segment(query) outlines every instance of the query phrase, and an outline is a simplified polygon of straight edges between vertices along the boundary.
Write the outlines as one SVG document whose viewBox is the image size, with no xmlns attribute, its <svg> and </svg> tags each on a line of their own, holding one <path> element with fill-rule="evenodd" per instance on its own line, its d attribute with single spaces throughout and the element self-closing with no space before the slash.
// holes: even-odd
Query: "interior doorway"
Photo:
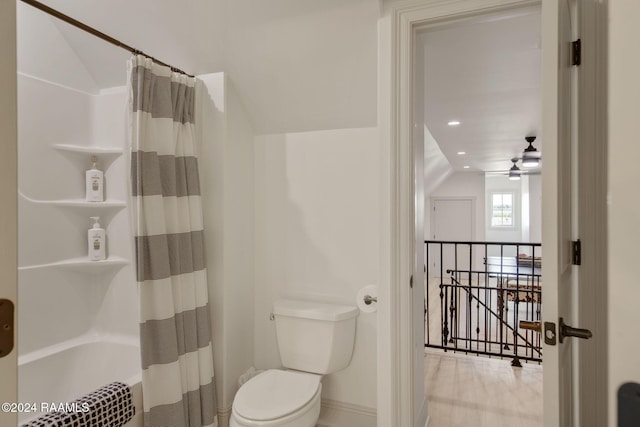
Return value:
<svg viewBox="0 0 640 427">
<path fill-rule="evenodd" d="M 389 204 L 390 208 L 391 240 L 389 247 L 389 266 L 383 265 L 383 273 L 390 276 L 392 285 L 388 290 L 390 312 L 380 314 L 391 326 L 379 333 L 381 348 L 399 349 L 391 352 L 379 351 L 382 371 L 392 373 L 388 378 L 381 378 L 379 389 L 379 418 L 394 420 L 379 425 L 422 426 L 428 422 L 425 409 L 417 416 L 417 409 L 426 407 L 424 395 L 415 393 L 416 385 L 422 386 L 422 377 L 413 373 L 423 370 L 424 351 L 420 352 L 413 334 L 424 326 L 424 308 L 413 302 L 424 297 L 418 286 L 412 286 L 412 277 L 422 277 L 423 264 L 414 264 L 413 241 L 419 237 L 413 228 L 417 203 L 414 176 L 408 173 L 424 159 L 422 153 L 415 155 L 415 134 L 421 127 L 420 115 L 416 115 L 416 94 L 422 93 L 415 79 L 416 35 L 427 26 L 443 26 L 495 12 L 542 6 L 543 110 L 544 127 L 540 136 L 545 145 L 543 187 L 543 223 L 542 239 L 545 246 L 545 326 L 561 326 L 562 318 L 571 319 L 582 327 L 594 329 L 593 339 L 586 341 L 572 339 L 560 341 L 554 333 L 550 343 L 545 344 L 544 395 L 544 424 L 549 425 L 576 425 L 566 420 L 594 420 L 595 425 L 605 425 L 611 398 L 607 399 L 607 301 L 607 168 L 607 57 L 608 5 L 595 0 L 542 2 L 525 0 L 464 0 L 443 4 L 429 0 L 417 0 L 400 4 L 388 4 L 380 28 L 383 42 L 381 46 L 380 86 L 383 109 L 381 119 L 382 133 L 390 135 L 388 147 L 391 153 Z M 570 248 L 578 237 L 589 250 L 589 262 L 573 266 Z M 572 65 L 571 54 L 579 36 L 584 50 L 588 47 L 590 61 L 584 60 L 577 67 Z M 577 234 L 567 219 L 579 211 L 568 207 L 569 202 L 577 202 L 580 211 Z M 566 276 L 580 279 L 580 293 L 574 292 L 575 285 L 566 286 Z M 580 138 L 578 157 L 574 158 L 577 139 L 578 133 Z M 593 342 L 594 351 L 588 352 L 582 346 Z M 570 304 L 577 301 L 581 307 L 577 314 Z M 586 191 L 575 191 L 576 181 Z M 429 164 L 429 152 L 425 151 L 424 161 Z M 578 173 L 576 177 L 572 166 L 576 161 Z"/>
<path fill-rule="evenodd" d="M 532 360 L 540 357 L 540 342 L 534 355 L 535 336 L 518 330 L 518 320 L 540 320 L 540 275 L 535 275 L 535 263 L 542 256 L 538 243 L 531 240 L 530 219 L 540 217 L 540 200 L 531 200 L 530 182 L 539 183 L 542 168 L 524 169 L 525 137 L 539 135 L 541 116 L 541 12 L 539 7 L 529 7 L 429 26 L 418 33 L 414 57 L 414 84 L 423 104 L 414 101 L 414 122 L 423 123 L 425 146 L 425 197 L 428 201 L 425 218 L 425 239 L 427 258 L 425 338 L 441 340 L 425 352 L 425 391 L 432 423 L 436 425 L 517 425 L 542 426 L 542 366 L 538 363 L 515 368 L 502 353 L 524 342 L 530 344 Z M 519 255 L 530 255 L 532 275 L 509 278 L 488 272 L 488 258 L 500 259 L 500 263 L 512 261 L 519 270 Z M 524 243 L 504 248 L 485 245 L 489 239 L 494 242 Z M 514 285 L 519 288 L 511 296 L 495 288 Z M 535 143 L 538 154 L 542 151 L 542 140 Z M 494 203 L 498 194 L 502 203 Z"/>
</svg>

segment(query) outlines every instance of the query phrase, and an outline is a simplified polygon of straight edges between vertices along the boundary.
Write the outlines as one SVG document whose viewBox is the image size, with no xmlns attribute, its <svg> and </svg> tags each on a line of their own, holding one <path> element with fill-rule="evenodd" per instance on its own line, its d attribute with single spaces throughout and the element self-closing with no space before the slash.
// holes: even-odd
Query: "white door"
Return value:
<svg viewBox="0 0 640 427">
<path fill-rule="evenodd" d="M 17 204 L 16 200 L 17 182 L 17 124 L 16 111 L 17 107 L 16 96 L 16 2 L 4 1 L 0 3 L 0 68 L 0 122 L 0 197 L 2 201 L 0 205 L 0 299 L 6 299 L 16 303 L 17 279 Z M 0 403 L 17 401 L 17 350 L 15 346 L 9 354 L 4 356 L 4 345 L 0 344 L 0 383 Z M 17 413 L 8 412 L 4 407 L 0 409 L 0 426 L 17 426 Z M 3 331 L 11 330 L 15 341 L 15 327 L 5 326 L 8 322 L 1 320 L 0 327 Z M 4 310 L 9 304 L 5 301 L 0 310 Z M 17 319 L 17 312 L 12 318 Z"/>
<path fill-rule="evenodd" d="M 433 198 L 432 203 L 433 227 L 433 236 L 434 240 L 445 240 L 468 241 L 472 239 L 473 227 L 473 206 L 472 199 L 443 199 Z"/>
<path fill-rule="evenodd" d="M 473 234 L 474 212 L 472 199 L 448 199 L 432 198 L 431 204 L 432 230 L 432 239 L 438 241 L 473 241 Z M 440 245 L 431 244 L 429 248 L 429 274 L 439 276 L 441 272 L 440 268 L 442 259 L 442 273 L 446 276 L 446 270 L 453 268 L 457 263 L 457 268 L 461 270 L 469 269 L 469 245 L 458 245 L 457 252 L 453 245 L 443 245 L 441 253 Z"/>
<path fill-rule="evenodd" d="M 555 344 L 543 345 L 544 375 L 543 395 L 545 427 L 573 426 L 572 373 L 572 344 L 575 338 L 569 338 L 559 343 L 559 318 L 570 323 L 573 316 L 571 304 L 573 297 L 574 267 L 572 263 L 571 250 L 574 230 L 573 219 L 577 214 L 574 208 L 576 195 L 572 178 L 572 151 L 575 146 L 573 103 L 575 93 L 572 86 L 571 44 L 572 38 L 572 0 L 549 0 L 542 3 L 542 102 L 543 180 L 542 226 L 543 258 L 543 293 L 542 316 L 545 323 L 555 323 Z"/>
</svg>

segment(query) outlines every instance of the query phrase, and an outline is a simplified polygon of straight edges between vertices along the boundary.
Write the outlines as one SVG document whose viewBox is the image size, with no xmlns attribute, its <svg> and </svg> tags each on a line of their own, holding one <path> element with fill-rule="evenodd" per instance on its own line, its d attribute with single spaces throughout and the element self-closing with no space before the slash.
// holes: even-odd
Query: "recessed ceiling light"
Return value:
<svg viewBox="0 0 640 427">
<path fill-rule="evenodd" d="M 471 167 L 468 165 L 463 166 L 464 169 L 468 169 Z"/>
<path fill-rule="evenodd" d="M 467 153 L 464 151 L 460 151 L 456 153 L 459 155 L 464 155 Z"/>
<path fill-rule="evenodd" d="M 460 121 L 456 120 L 452 120 L 447 123 L 450 126 L 456 126 L 460 124 Z"/>
</svg>

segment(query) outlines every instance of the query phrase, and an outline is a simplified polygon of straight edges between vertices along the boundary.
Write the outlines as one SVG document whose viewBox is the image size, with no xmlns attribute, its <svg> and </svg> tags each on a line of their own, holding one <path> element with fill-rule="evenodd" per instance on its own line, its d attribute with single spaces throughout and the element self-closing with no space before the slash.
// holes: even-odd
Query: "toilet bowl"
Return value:
<svg viewBox="0 0 640 427">
<path fill-rule="evenodd" d="M 320 398 L 322 388 L 319 375 L 300 372 L 271 369 L 256 376 L 243 385 L 235 397 L 230 422 L 230 427 L 314 427 L 318 419 L 320 410 Z"/>
<path fill-rule="evenodd" d="M 314 427 L 318 421 L 321 402 L 321 377 L 341 370 L 349 365 L 354 350 L 356 319 L 359 310 L 355 307 L 304 301 L 280 300 L 275 302 L 273 311 L 278 346 L 282 363 L 285 369 L 270 369 L 252 378 L 241 386 L 234 399 L 229 427 Z"/>
</svg>

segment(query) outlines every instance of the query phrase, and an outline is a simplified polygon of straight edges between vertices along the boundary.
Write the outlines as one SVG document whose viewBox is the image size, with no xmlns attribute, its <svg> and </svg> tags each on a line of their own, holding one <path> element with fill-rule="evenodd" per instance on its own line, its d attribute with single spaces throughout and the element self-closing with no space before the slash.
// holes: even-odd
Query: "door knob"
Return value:
<svg viewBox="0 0 640 427">
<path fill-rule="evenodd" d="M 559 340 L 561 344 L 565 337 L 575 337 L 583 339 L 588 339 L 592 337 L 592 332 L 587 329 L 575 328 L 565 324 L 562 317 L 559 320 Z"/>
</svg>

